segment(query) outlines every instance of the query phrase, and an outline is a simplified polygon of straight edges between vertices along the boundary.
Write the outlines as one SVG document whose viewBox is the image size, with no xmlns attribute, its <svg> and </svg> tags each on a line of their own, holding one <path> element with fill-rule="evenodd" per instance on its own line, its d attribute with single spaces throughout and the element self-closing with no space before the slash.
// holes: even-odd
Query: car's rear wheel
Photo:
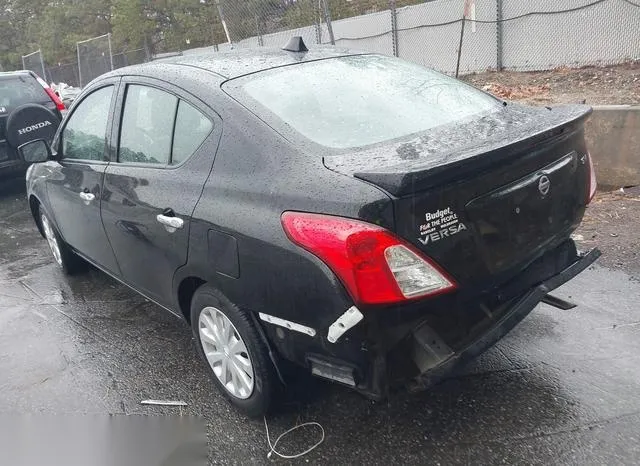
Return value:
<svg viewBox="0 0 640 466">
<path fill-rule="evenodd" d="M 250 316 L 239 309 L 214 288 L 208 285 L 203 285 L 196 292 L 192 300 L 191 311 L 192 326 L 199 352 L 206 362 L 213 380 L 217 387 L 236 408 L 248 416 L 255 417 L 267 414 L 278 383 L 266 348 Z"/>
<path fill-rule="evenodd" d="M 84 261 L 74 253 L 68 245 L 64 242 L 55 228 L 45 213 L 40 210 L 40 222 L 44 236 L 47 241 L 52 254 L 56 263 L 62 268 L 64 272 L 70 275 L 74 274 L 82 270 L 85 265 Z"/>
</svg>

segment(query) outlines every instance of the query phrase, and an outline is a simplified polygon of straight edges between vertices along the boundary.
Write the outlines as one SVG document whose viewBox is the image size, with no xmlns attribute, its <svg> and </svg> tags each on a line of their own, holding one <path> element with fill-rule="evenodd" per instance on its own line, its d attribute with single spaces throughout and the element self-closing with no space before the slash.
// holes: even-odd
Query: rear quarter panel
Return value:
<svg viewBox="0 0 640 466">
<path fill-rule="evenodd" d="M 253 312 L 263 312 L 300 323 L 325 332 L 327 327 L 353 303 L 333 273 L 318 259 L 292 243 L 285 235 L 280 218 L 283 211 L 292 210 L 323 213 L 363 219 L 389 228 L 393 227 L 393 212 L 389 198 L 378 189 L 364 182 L 325 169 L 321 157 L 305 153 L 288 142 L 255 116 L 221 92 L 212 103 L 223 119 L 223 132 L 213 169 L 194 212 L 191 232 L 188 263 L 176 276 L 175 287 L 187 276 L 199 276 L 216 286 L 234 303 Z M 209 237 L 210 230 L 232 236 L 237 242 L 238 278 L 223 272 L 229 268 L 222 264 L 216 264 L 217 257 L 210 257 Z"/>
</svg>

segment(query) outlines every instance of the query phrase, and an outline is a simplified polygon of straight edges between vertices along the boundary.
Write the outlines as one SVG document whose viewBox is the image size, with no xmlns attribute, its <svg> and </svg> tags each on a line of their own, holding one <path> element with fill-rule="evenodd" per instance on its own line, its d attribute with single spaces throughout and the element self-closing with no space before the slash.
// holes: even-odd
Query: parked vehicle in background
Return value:
<svg viewBox="0 0 640 466">
<path fill-rule="evenodd" d="M 59 83 L 52 83 L 50 86 L 55 92 L 62 101 L 67 108 L 71 106 L 76 97 L 78 96 L 81 91 L 81 89 L 77 87 L 70 86 L 63 82 Z"/>
<path fill-rule="evenodd" d="M 15 149 L 8 144 L 6 138 L 6 128 L 7 120 L 13 111 L 26 104 L 40 104 L 51 110 L 54 114 L 57 121 L 50 121 L 51 124 L 57 126 L 62 118 L 66 108 L 62 101 L 46 83 L 32 71 L 0 72 L 0 177 L 15 176 L 23 174 L 28 164 L 20 159 Z"/>
<path fill-rule="evenodd" d="M 299 38 L 282 50 L 264 49 L 178 57 L 117 70 L 95 80 L 81 93 L 50 146 L 40 139 L 22 146 L 19 152 L 33 164 L 26 178 L 29 202 L 37 227 L 47 240 L 56 262 L 69 274 L 81 269 L 84 259 L 190 323 L 199 350 L 217 387 L 243 412 L 257 416 L 267 411 L 285 373 L 282 361 L 294 362 L 318 377 L 336 381 L 378 400 L 400 385 L 423 390 L 500 339 L 542 301 L 563 307 L 571 305 L 548 294 L 595 262 L 600 252 L 578 253 L 571 237 L 595 191 L 595 174 L 585 145 L 583 124 L 590 111 L 588 107 L 535 108 L 508 104 L 454 79 L 396 58 L 325 48 L 308 51 Z"/>
</svg>

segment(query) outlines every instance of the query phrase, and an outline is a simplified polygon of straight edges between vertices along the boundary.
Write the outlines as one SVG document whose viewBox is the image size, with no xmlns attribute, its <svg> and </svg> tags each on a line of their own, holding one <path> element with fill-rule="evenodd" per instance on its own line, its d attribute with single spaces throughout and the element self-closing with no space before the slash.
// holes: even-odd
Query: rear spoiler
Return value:
<svg viewBox="0 0 640 466">
<path fill-rule="evenodd" d="M 351 174 L 355 177 L 371 183 L 396 196 L 401 196 L 435 187 L 461 178 L 470 173 L 477 173 L 492 165 L 502 163 L 545 140 L 562 135 L 567 135 L 583 129 L 583 123 L 592 111 L 591 106 L 574 105 L 555 108 L 543 113 L 536 109 L 537 113 L 531 123 L 518 126 L 512 119 L 504 125 L 512 125 L 508 131 L 496 131 L 489 135 L 484 134 L 481 128 L 474 134 L 474 123 L 460 128 L 460 139 L 468 140 L 455 144 L 456 128 L 434 132 L 430 137 L 431 142 L 424 154 L 412 160 L 403 160 L 397 156 L 389 156 L 386 161 L 391 163 L 386 166 L 376 166 L 369 169 L 362 163 L 353 163 Z M 342 170 L 356 160 L 341 160 L 337 155 L 334 166 L 341 166 Z M 331 157 L 325 157 L 325 165 L 333 170 Z M 439 136 L 442 136 L 440 148 L 432 141 Z M 399 153 L 399 147 L 389 149 Z"/>
</svg>

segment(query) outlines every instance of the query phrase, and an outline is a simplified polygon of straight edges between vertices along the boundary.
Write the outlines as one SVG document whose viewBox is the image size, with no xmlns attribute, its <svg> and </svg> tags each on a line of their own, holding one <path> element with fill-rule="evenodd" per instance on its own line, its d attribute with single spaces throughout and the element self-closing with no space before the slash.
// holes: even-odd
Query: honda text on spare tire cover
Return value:
<svg viewBox="0 0 640 466">
<path fill-rule="evenodd" d="M 49 120 L 45 120 L 43 121 L 35 124 L 18 130 L 18 134 L 21 135 L 40 129 L 44 128 L 47 126 L 51 126 L 52 124 Z"/>
<path fill-rule="evenodd" d="M 395 58 L 331 48 L 307 49 L 298 37 L 281 50 L 267 49 L 175 57 L 113 71 L 96 79 L 83 90 L 50 145 L 43 137 L 20 143 L 19 153 L 33 164 L 26 179 L 32 215 L 61 269 L 72 275 L 90 263 L 191 324 L 199 353 L 207 364 L 213 384 L 241 411 L 252 416 L 264 414 L 287 379 L 286 363 L 295 363 L 314 375 L 345 385 L 377 400 L 400 388 L 425 389 L 496 342 L 542 301 L 564 308 L 572 305 L 548 294 L 589 266 L 601 254 L 596 250 L 579 254 L 571 237 L 595 192 L 596 180 L 584 138 L 584 123 L 591 110 L 584 106 L 537 108 L 507 103 L 447 76 Z M 12 135 L 48 120 L 45 110 L 29 117 L 30 125 L 11 125 Z"/>
</svg>

